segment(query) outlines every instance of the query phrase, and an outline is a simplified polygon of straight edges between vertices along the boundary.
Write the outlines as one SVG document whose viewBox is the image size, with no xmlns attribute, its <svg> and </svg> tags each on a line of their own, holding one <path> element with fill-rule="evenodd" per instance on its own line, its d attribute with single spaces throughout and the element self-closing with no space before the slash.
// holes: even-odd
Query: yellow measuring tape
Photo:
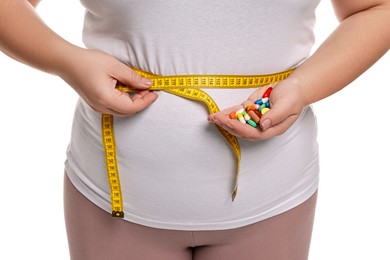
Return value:
<svg viewBox="0 0 390 260">
<path fill-rule="evenodd" d="M 172 94 L 204 103 L 207 106 L 209 114 L 218 112 L 219 108 L 212 98 L 200 88 L 254 88 L 267 85 L 284 80 L 291 74 L 294 69 L 272 74 L 260 75 L 189 75 L 161 76 L 136 69 L 132 69 L 143 77 L 154 80 L 150 90 L 161 90 Z M 103 143 L 105 150 L 106 164 L 109 183 L 111 192 L 112 214 L 113 217 L 124 217 L 123 203 L 116 157 L 113 116 L 108 114 L 102 114 L 102 131 Z M 241 154 L 239 143 L 237 138 L 222 128 L 217 126 L 219 130 L 231 147 L 237 159 L 237 169 L 234 188 L 232 195 L 232 201 L 236 197 L 238 189 L 238 182 Z M 127 86 L 119 85 L 116 87 L 123 92 L 134 92 L 135 90 Z"/>
</svg>

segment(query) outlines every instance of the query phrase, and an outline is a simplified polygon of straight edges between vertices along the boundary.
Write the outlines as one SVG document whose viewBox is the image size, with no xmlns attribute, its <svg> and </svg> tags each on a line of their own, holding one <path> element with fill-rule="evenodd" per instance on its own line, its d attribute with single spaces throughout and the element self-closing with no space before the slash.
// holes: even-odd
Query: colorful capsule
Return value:
<svg viewBox="0 0 390 260">
<path fill-rule="evenodd" d="M 268 98 L 270 95 L 272 91 L 272 87 L 269 87 L 265 92 L 263 95 L 263 98 Z"/>
<path fill-rule="evenodd" d="M 241 123 L 246 124 L 246 120 L 245 120 L 243 115 L 240 113 L 238 113 L 237 116 L 237 118 Z"/>
<path fill-rule="evenodd" d="M 257 116 L 261 118 L 262 115 L 260 111 L 258 110 L 256 110 L 254 111 Z"/>
<path fill-rule="evenodd" d="M 254 104 L 258 105 L 262 105 L 263 103 L 262 99 L 259 99 L 255 101 Z"/>
<path fill-rule="evenodd" d="M 237 112 L 234 111 L 230 113 L 229 116 L 230 119 L 236 119 L 237 115 Z"/>
<path fill-rule="evenodd" d="M 248 124 L 256 128 L 257 126 L 260 122 L 261 117 L 265 114 L 270 110 L 270 107 L 269 96 L 272 90 L 272 87 L 269 87 L 264 93 L 262 98 L 255 101 L 244 108 L 239 109 L 239 110 L 234 112 L 234 111 L 229 114 L 229 118 L 238 120 L 243 124 Z"/>
<path fill-rule="evenodd" d="M 263 115 L 269 111 L 270 109 L 265 107 L 265 109 L 264 107 L 261 111 L 262 116 Z"/>
<path fill-rule="evenodd" d="M 244 116 L 245 121 L 251 120 L 251 117 L 246 113 L 242 116 Z"/>
<path fill-rule="evenodd" d="M 248 124 L 255 128 L 257 127 L 257 126 L 256 122 L 252 120 L 248 120 L 247 123 Z"/>
<path fill-rule="evenodd" d="M 257 124 L 259 123 L 260 119 L 260 118 L 255 111 L 248 111 L 248 113 L 251 118 L 251 120 L 252 120 Z"/>
<path fill-rule="evenodd" d="M 236 112 L 237 114 L 245 112 L 245 110 L 246 109 L 242 108 L 240 109 Z"/>
<path fill-rule="evenodd" d="M 256 109 L 256 108 L 255 104 L 251 104 L 249 105 L 244 109 L 247 111 L 251 111 L 252 109 L 252 111 Z"/>
</svg>

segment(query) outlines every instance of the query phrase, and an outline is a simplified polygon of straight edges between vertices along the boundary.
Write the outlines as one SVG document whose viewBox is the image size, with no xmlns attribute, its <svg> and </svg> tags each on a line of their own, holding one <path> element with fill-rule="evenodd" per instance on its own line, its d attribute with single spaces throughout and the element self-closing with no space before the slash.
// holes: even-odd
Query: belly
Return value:
<svg viewBox="0 0 390 260">
<path fill-rule="evenodd" d="M 304 194 L 311 193 L 316 186 L 318 177 L 318 160 L 315 118 L 310 108 L 306 109 L 294 125 L 284 134 L 266 141 L 253 142 L 240 140 L 242 155 L 238 196 L 233 203 L 231 199 L 236 171 L 236 160 L 230 147 L 214 125 L 207 122 L 207 109 L 201 104 L 165 93 L 159 93 L 159 99 L 144 111 L 130 117 L 115 118 L 115 132 L 117 147 L 117 157 L 124 203 L 125 214 L 130 221 L 150 226 L 183 229 L 218 225 L 233 226 L 274 214 Z M 110 211 L 110 193 L 105 170 L 103 148 L 101 144 L 100 125 L 100 114 L 91 111 L 81 103 L 76 117 L 70 149 L 78 177 L 85 184 L 82 188 L 87 196 L 99 196 L 97 204 Z M 209 91 L 211 95 L 222 109 L 242 102 L 253 90 Z"/>
</svg>

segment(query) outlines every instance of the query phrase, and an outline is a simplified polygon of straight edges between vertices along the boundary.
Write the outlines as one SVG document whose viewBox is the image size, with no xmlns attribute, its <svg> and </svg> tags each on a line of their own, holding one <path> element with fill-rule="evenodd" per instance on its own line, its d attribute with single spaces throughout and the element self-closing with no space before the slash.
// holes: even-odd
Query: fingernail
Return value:
<svg viewBox="0 0 390 260">
<path fill-rule="evenodd" d="M 261 125 L 262 130 L 264 131 L 268 129 L 271 125 L 271 123 L 272 123 L 270 119 L 266 119 Z"/>
<path fill-rule="evenodd" d="M 143 84 L 148 87 L 152 86 L 153 82 L 153 81 L 149 79 L 143 78 L 142 81 Z"/>
</svg>

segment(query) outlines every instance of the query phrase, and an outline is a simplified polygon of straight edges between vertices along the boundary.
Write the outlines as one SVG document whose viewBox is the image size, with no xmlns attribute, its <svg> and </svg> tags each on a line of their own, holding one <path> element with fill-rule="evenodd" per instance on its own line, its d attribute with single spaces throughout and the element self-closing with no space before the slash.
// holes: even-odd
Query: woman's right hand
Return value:
<svg viewBox="0 0 390 260">
<path fill-rule="evenodd" d="M 153 82 L 140 76 L 126 65 L 115 58 L 105 53 L 99 51 L 84 49 L 77 47 L 66 55 L 70 58 L 60 65 L 57 74 L 67 82 L 94 111 L 109 114 L 116 116 L 129 116 L 144 109 L 157 99 L 157 94 L 148 90 Z M 135 94 L 123 93 L 116 89 L 117 81 L 140 91 Z"/>
<path fill-rule="evenodd" d="M 100 51 L 83 49 L 66 41 L 43 23 L 28 1 L 22 0 L 0 1 L 0 50 L 9 56 L 30 66 L 59 76 L 65 80 L 93 110 L 117 116 L 124 116 L 131 115 L 146 108 L 157 98 L 157 94 L 149 91 L 151 84 L 133 71 L 129 67 L 113 57 Z M 133 95 L 122 93 L 115 88 L 118 81 L 140 91 Z M 36 4 L 38 0 L 29 0 L 32 4 Z"/>
</svg>

